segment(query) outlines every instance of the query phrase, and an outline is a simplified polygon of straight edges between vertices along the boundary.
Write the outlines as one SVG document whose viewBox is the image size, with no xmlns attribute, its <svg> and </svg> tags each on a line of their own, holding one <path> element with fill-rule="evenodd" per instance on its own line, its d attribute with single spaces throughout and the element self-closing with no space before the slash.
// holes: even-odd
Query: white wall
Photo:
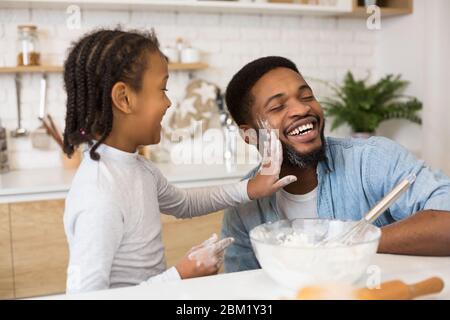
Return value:
<svg viewBox="0 0 450 320">
<path fill-rule="evenodd" d="M 406 93 L 418 97 L 424 104 L 422 115 L 424 123 L 422 127 L 403 121 L 390 121 L 381 126 L 379 133 L 391 137 L 419 155 L 429 164 L 450 174 L 450 102 L 448 93 L 450 89 L 450 66 L 449 62 L 450 52 L 450 2 L 446 0 L 434 0 L 430 1 L 416 0 L 414 4 L 414 14 L 402 17 L 382 20 L 382 28 L 379 34 L 376 56 L 377 57 L 375 69 L 378 77 L 388 73 L 399 73 L 411 83 Z"/>
<path fill-rule="evenodd" d="M 379 32 L 379 38 L 376 55 L 376 77 L 378 78 L 390 73 L 401 74 L 405 80 L 411 81 L 406 93 L 415 96 L 423 102 L 426 90 L 423 86 L 425 49 L 423 49 L 425 37 L 424 28 L 423 29 L 425 18 L 424 11 L 425 1 L 418 0 L 414 4 L 414 13 L 411 15 L 393 18 L 383 19 L 381 29 Z M 392 120 L 383 124 L 379 129 L 379 134 L 390 136 L 417 154 L 421 156 L 422 144 L 422 127 L 403 120 Z"/>
<path fill-rule="evenodd" d="M 146 28 L 155 27 L 163 45 L 172 45 L 177 37 L 182 36 L 204 52 L 204 57 L 211 67 L 205 71 L 197 72 L 197 76 L 216 83 L 224 88 L 231 77 L 242 65 L 257 57 L 273 54 L 283 55 L 294 60 L 306 77 L 338 82 L 349 68 L 360 77 L 371 71 L 373 80 L 388 73 L 400 73 L 412 83 L 406 92 L 424 101 L 423 128 L 405 121 L 390 121 L 382 125 L 377 132 L 399 142 L 434 166 L 450 173 L 449 108 L 449 58 L 450 21 L 445 14 L 450 12 L 448 0 L 423 1 L 415 0 L 413 15 L 383 19 L 381 31 L 367 31 L 364 19 L 298 17 L 221 14 L 195 14 L 170 12 L 104 11 L 83 11 L 82 28 L 74 31 L 66 28 L 66 13 L 62 10 L 0 10 L 0 66 L 15 65 L 15 54 L 16 26 L 21 23 L 33 23 L 39 25 L 44 64 L 62 64 L 69 43 L 85 32 L 99 26 L 114 26 L 119 23 L 128 28 Z M 32 148 L 29 139 L 10 139 L 9 146 L 13 168 L 51 167 L 60 165 L 58 151 L 39 151 Z M 26 75 L 23 80 L 24 86 L 22 96 L 24 126 L 31 130 L 38 127 L 39 75 Z M 12 130 L 16 125 L 16 112 L 14 78 L 10 75 L 0 75 L 0 117 L 7 128 Z M 48 103 L 49 111 L 62 125 L 65 111 L 65 97 L 61 75 L 49 75 Z M 186 74 L 173 73 L 169 84 L 170 94 L 174 104 L 182 98 L 188 78 Z M 328 92 L 320 83 L 309 80 L 320 97 Z M 342 128 L 331 135 L 342 136 L 349 134 L 348 128 Z"/>
<path fill-rule="evenodd" d="M 294 60 L 305 76 L 331 81 L 338 81 L 349 68 L 359 75 L 364 75 L 369 71 L 373 72 L 376 41 L 374 33 L 365 29 L 365 21 L 349 19 L 225 14 L 196 14 L 167 12 L 161 13 L 130 11 L 83 11 L 82 30 L 75 31 L 66 29 L 66 13 L 62 10 L 0 10 L 0 65 L 15 65 L 15 52 L 16 26 L 21 23 L 33 23 L 38 25 L 41 35 L 41 42 L 44 54 L 43 64 L 62 64 L 66 49 L 72 40 L 94 27 L 103 26 L 114 26 L 119 23 L 128 28 L 146 28 L 155 27 L 163 45 L 173 44 L 178 36 L 182 36 L 204 52 L 206 62 L 210 63 L 210 68 L 204 71 L 198 72 L 197 76 L 216 83 L 224 88 L 231 77 L 237 70 L 252 59 L 266 55 L 282 55 Z M 50 167 L 60 165 L 58 151 L 40 151 L 32 149 L 30 141 L 26 139 L 10 139 L 11 160 L 13 168 Z M 24 85 L 22 97 L 24 120 L 24 126 L 31 130 L 39 126 L 37 119 L 38 107 L 39 76 L 24 76 Z M 0 75 L 0 117 L 9 130 L 16 126 L 16 108 L 13 76 Z M 62 87 L 62 75 L 49 75 L 48 111 L 62 124 L 65 110 L 65 94 Z M 170 94 L 174 104 L 182 97 L 188 79 L 186 74 L 173 74 L 169 84 Z M 319 96 L 325 92 L 325 88 L 312 80 L 312 84 Z M 342 135 L 348 132 L 344 129 L 336 135 Z"/>
<path fill-rule="evenodd" d="M 450 83 L 450 1 L 446 0 L 435 0 L 427 6 L 425 11 L 426 19 L 426 32 L 424 50 L 426 66 L 423 86 L 425 89 L 425 100 L 426 109 L 424 115 L 423 155 L 427 162 L 434 166 L 443 170 L 450 176 Z"/>
</svg>

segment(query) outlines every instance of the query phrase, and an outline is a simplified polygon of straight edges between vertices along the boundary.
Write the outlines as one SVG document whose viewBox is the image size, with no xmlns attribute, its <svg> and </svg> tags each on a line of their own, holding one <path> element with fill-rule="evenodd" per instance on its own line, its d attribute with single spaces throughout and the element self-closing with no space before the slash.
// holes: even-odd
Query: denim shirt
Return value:
<svg viewBox="0 0 450 320">
<path fill-rule="evenodd" d="M 409 217 L 417 212 L 425 210 L 435 210 L 450 211 L 450 179 L 441 172 L 432 170 L 399 145 L 388 139 L 379 137 L 374 137 L 367 140 L 326 138 L 325 149 L 327 160 L 319 163 L 317 167 L 318 188 L 317 207 L 319 218 L 328 219 L 351 220 L 358 220 L 402 180 L 413 172 L 417 177 L 415 183 L 386 211 L 373 223 L 379 227 L 384 226 Z M 223 220 L 222 229 L 222 237 L 235 237 L 235 242 L 225 252 L 225 272 L 234 272 L 260 268 L 253 251 L 249 236 L 249 232 L 255 227 L 266 222 L 273 222 L 284 218 L 283 214 L 278 211 L 275 195 L 260 199 L 226 210 Z M 246 178 L 254 176 L 259 168 L 255 168 Z"/>
</svg>

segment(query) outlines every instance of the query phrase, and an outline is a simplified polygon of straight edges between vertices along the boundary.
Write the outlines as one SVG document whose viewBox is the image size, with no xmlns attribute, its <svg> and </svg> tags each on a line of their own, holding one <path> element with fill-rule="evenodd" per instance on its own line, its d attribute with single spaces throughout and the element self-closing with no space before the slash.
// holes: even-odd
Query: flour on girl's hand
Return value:
<svg viewBox="0 0 450 320">
<path fill-rule="evenodd" d="M 202 266 L 206 267 L 215 266 L 221 265 L 223 261 L 224 250 L 235 241 L 233 238 L 225 238 L 219 241 L 217 234 L 213 234 L 212 236 L 200 245 L 192 248 L 188 255 L 188 259 L 195 261 L 197 266 Z"/>
</svg>

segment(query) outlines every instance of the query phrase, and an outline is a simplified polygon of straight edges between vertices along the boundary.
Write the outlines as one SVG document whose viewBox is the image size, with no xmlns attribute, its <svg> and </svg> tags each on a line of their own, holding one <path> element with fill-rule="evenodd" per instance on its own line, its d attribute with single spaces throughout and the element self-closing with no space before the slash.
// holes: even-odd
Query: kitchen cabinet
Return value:
<svg viewBox="0 0 450 320">
<path fill-rule="evenodd" d="M 13 269 L 11 243 L 10 223 L 9 212 L 9 204 L 0 204 L 0 299 L 9 299 L 14 297 Z"/>
<path fill-rule="evenodd" d="M 59 293 L 64 292 L 65 288 L 66 271 L 68 262 L 68 249 L 63 224 L 64 200 L 42 201 L 10 204 L 12 246 L 14 261 L 13 265 L 14 273 L 15 297 L 18 298 Z"/>
<path fill-rule="evenodd" d="M 69 252 L 63 224 L 64 200 L 48 200 L 44 201 L 34 201 L 4 204 L 0 204 L 0 299 L 20 298 L 31 297 L 64 293 L 66 284 L 66 271 L 68 263 Z M 223 213 L 219 212 L 201 217 L 185 220 L 178 220 L 168 215 L 161 215 L 162 229 L 162 236 L 166 251 L 167 266 L 173 266 L 183 257 L 190 248 L 202 242 L 215 232 L 219 234 Z"/>
<path fill-rule="evenodd" d="M 204 216 L 186 220 L 178 220 L 173 217 L 165 215 L 162 215 L 162 237 L 166 250 L 166 259 L 168 267 L 173 266 L 194 246 L 200 244 L 208 238 L 214 233 L 220 234 L 223 212 L 219 212 Z"/>
</svg>

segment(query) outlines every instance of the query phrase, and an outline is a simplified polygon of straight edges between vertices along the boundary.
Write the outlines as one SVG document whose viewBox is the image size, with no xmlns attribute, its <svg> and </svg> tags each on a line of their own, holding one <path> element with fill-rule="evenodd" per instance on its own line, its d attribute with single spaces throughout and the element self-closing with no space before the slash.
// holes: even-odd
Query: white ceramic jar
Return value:
<svg viewBox="0 0 450 320">
<path fill-rule="evenodd" d="M 198 49 L 190 47 L 185 47 L 181 52 L 181 62 L 184 63 L 196 63 L 200 62 L 200 52 Z"/>
</svg>

